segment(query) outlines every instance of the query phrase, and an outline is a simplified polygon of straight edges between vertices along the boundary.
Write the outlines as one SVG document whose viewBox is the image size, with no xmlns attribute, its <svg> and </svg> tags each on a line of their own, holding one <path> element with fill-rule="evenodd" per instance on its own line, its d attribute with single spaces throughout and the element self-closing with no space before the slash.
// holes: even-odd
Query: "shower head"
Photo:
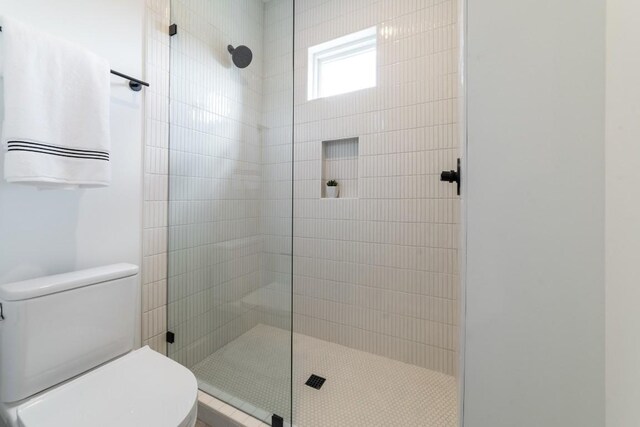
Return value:
<svg viewBox="0 0 640 427">
<path fill-rule="evenodd" d="M 228 51 L 232 56 L 232 60 L 235 65 L 239 68 L 245 68 L 251 63 L 252 59 L 252 51 L 247 46 L 241 45 L 235 48 L 231 45 L 228 45 Z"/>
</svg>

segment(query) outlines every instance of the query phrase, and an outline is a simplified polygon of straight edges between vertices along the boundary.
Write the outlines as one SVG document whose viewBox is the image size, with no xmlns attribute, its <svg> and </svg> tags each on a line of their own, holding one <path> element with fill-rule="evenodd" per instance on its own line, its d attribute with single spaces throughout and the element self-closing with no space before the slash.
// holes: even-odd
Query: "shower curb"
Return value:
<svg viewBox="0 0 640 427">
<path fill-rule="evenodd" d="M 249 415 L 244 412 L 213 397 L 202 391 L 198 391 L 198 419 L 211 426 L 220 427 L 269 427 L 269 425 L 260 420 Z"/>
</svg>

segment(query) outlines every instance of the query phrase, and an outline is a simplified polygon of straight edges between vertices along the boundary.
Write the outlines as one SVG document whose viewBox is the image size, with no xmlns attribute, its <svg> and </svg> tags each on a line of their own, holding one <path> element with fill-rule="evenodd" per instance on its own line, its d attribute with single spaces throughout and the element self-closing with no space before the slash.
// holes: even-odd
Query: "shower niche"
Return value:
<svg viewBox="0 0 640 427">
<path fill-rule="evenodd" d="M 321 198 L 328 198 L 326 184 L 328 181 L 333 180 L 337 181 L 339 186 L 339 198 L 345 198 L 349 199 L 358 198 L 358 173 L 359 151 L 359 137 L 352 137 L 350 138 L 322 141 L 322 165 Z"/>
</svg>

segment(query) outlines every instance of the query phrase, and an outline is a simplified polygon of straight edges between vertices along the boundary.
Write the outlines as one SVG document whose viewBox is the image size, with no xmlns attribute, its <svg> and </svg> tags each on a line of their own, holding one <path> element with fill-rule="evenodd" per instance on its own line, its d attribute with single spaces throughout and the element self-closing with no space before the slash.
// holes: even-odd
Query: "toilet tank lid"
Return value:
<svg viewBox="0 0 640 427">
<path fill-rule="evenodd" d="M 0 300 L 7 301 L 18 301 L 30 299 L 92 285 L 136 275 L 138 272 L 138 266 L 126 263 L 119 263 L 110 265 L 48 276 L 0 285 Z"/>
</svg>

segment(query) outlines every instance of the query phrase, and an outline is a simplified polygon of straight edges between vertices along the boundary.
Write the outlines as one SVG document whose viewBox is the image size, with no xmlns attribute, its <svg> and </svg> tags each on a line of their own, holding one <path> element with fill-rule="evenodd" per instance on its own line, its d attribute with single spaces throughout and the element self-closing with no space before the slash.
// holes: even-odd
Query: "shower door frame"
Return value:
<svg viewBox="0 0 640 427">
<path fill-rule="evenodd" d="M 458 35 L 459 39 L 458 70 L 458 119 L 460 167 L 461 180 L 459 206 L 460 211 L 459 232 L 459 250 L 458 254 L 459 272 L 459 330 L 458 335 L 459 350 L 458 373 L 458 427 L 464 427 L 465 366 L 466 319 L 467 259 L 467 211 L 465 202 L 468 193 L 467 176 L 467 154 L 468 148 L 467 125 L 467 66 L 467 16 L 468 0 L 458 0 L 458 18 L 459 26 Z"/>
<path fill-rule="evenodd" d="M 294 142 L 295 92 L 293 71 L 295 67 L 295 56 L 292 52 L 291 64 L 292 75 L 291 80 L 292 91 L 291 106 L 291 158 L 290 162 L 291 174 L 291 191 L 290 232 L 289 239 L 290 243 L 289 266 L 290 281 L 288 294 L 289 298 L 288 310 L 289 314 L 289 369 L 288 373 L 289 385 L 289 407 L 288 414 L 284 413 L 279 414 L 271 413 L 271 419 L 274 427 L 285 425 L 294 425 L 293 420 L 293 330 L 294 319 L 293 304 L 294 299 L 293 276 L 293 258 L 294 196 L 293 192 L 294 186 L 294 155 L 295 151 Z M 167 154 L 168 158 L 167 173 L 166 226 L 167 247 L 166 260 L 166 276 L 167 280 L 166 293 L 166 313 L 165 317 L 166 325 L 165 340 L 167 345 L 175 342 L 175 333 L 169 330 L 171 312 L 170 307 L 171 302 L 170 295 L 169 273 L 170 263 L 169 257 L 171 252 L 170 242 L 171 230 L 170 214 L 171 208 L 171 141 L 172 119 L 171 112 L 172 94 L 171 89 L 173 48 L 172 39 L 180 33 L 180 29 L 173 16 L 173 0 L 167 0 L 169 9 L 168 44 L 169 75 L 167 83 L 167 130 L 168 134 L 167 145 Z M 292 8 L 291 27 L 292 49 L 295 53 L 295 8 L 296 0 L 290 0 Z M 244 411 L 230 402 L 220 399 L 226 405 L 253 417 L 254 415 Z M 203 393 L 215 399 L 219 399 L 202 388 L 198 385 L 198 390 Z M 230 417 L 214 409 L 222 417 L 228 418 Z M 168 347 L 165 347 L 166 356 L 170 358 Z M 290 423 L 284 417 L 289 417 Z"/>
</svg>

